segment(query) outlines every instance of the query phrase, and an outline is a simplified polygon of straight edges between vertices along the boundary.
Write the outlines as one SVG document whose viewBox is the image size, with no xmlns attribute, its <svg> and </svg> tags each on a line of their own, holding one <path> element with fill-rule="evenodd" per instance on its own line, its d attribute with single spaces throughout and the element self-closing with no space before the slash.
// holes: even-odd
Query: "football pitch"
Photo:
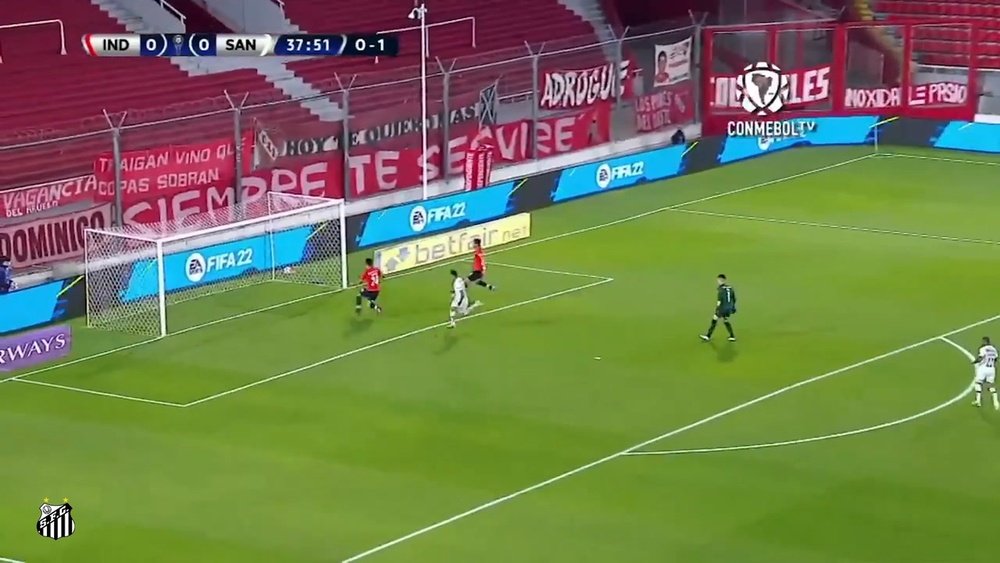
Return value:
<svg viewBox="0 0 1000 563">
<path fill-rule="evenodd" d="M 177 304 L 168 317 L 181 332 L 156 342 L 77 326 L 70 359 L 32 372 L 6 375 L 0 390 L 0 562 L 392 562 L 977 563 L 997 560 L 992 530 L 1000 503 L 1000 412 L 971 406 L 971 355 L 983 335 L 1000 339 L 1000 232 L 1000 157 L 914 149 L 856 147 L 798 149 L 533 212 L 532 238 L 487 252 L 496 293 L 470 290 L 485 306 L 447 331 L 450 281 L 447 263 L 387 278 L 382 293 L 383 316 L 353 315 L 354 294 L 273 282 Z M 740 297 L 733 344 L 720 327 L 711 343 L 700 342 L 715 304 L 715 275 L 726 273 Z M 73 505 L 75 535 L 55 542 L 34 532 L 42 498 Z M 350 257 L 354 279 L 364 255 Z"/>
</svg>

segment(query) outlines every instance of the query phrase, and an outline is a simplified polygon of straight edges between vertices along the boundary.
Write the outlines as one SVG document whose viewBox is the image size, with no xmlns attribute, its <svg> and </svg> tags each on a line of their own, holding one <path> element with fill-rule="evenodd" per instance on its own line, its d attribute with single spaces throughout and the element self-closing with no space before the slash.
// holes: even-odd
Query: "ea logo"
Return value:
<svg viewBox="0 0 1000 563">
<path fill-rule="evenodd" d="M 756 62 L 745 67 L 743 74 L 737 77 L 737 96 L 740 100 L 742 107 L 749 113 L 761 116 L 771 115 L 783 108 L 788 92 L 789 84 L 788 77 L 782 74 L 781 69 L 776 65 L 766 62 Z"/>
<path fill-rule="evenodd" d="M 418 205 L 413 208 L 410 213 L 410 228 L 415 232 L 421 232 L 426 226 L 428 217 L 426 209 L 422 206 Z"/>
<path fill-rule="evenodd" d="M 206 271 L 206 259 L 199 253 L 193 253 L 188 258 L 186 262 L 186 275 L 189 281 L 196 283 L 200 281 L 204 278 Z"/>
<path fill-rule="evenodd" d="M 772 144 L 774 139 L 770 137 L 758 137 L 757 142 L 758 147 L 761 151 L 765 151 L 769 149 Z"/>
<path fill-rule="evenodd" d="M 597 168 L 596 175 L 596 183 L 600 189 L 605 189 L 610 185 L 612 178 L 612 174 L 611 167 L 607 164 L 602 164 Z"/>
</svg>

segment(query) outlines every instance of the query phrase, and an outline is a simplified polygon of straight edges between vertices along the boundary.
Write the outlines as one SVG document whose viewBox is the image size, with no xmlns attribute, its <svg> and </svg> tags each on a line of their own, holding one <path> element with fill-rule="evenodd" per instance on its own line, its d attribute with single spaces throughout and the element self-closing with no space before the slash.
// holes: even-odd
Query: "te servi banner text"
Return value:
<svg viewBox="0 0 1000 563">
<path fill-rule="evenodd" d="M 619 95 L 623 98 L 631 98 L 633 93 L 633 77 L 630 71 L 631 62 L 623 59 L 620 64 L 610 63 L 586 69 L 576 70 L 546 70 L 543 74 L 543 86 L 539 104 L 542 109 L 561 109 L 584 108 L 600 103 L 614 101 Z"/>
<path fill-rule="evenodd" d="M 381 193 L 420 185 L 422 181 L 423 162 L 426 157 L 429 182 L 441 177 L 443 169 L 447 168 L 450 175 L 459 176 L 463 174 L 467 149 L 485 144 L 494 146 L 493 163 L 516 163 L 533 158 L 531 119 L 493 126 L 474 126 L 458 132 L 447 142 L 447 153 L 443 157 L 439 146 L 429 147 L 426 156 L 418 149 L 354 151 L 348 157 L 350 169 L 351 185 L 347 192 L 350 197 L 367 197 Z M 574 151 L 610 141 L 611 105 L 604 102 L 576 114 L 539 120 L 536 128 L 538 156 L 542 158 Z"/>
</svg>

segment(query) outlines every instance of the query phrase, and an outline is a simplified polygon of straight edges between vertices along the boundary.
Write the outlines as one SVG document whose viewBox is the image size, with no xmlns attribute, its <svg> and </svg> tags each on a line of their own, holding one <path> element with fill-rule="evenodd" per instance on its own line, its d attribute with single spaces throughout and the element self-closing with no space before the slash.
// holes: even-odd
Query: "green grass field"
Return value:
<svg viewBox="0 0 1000 563">
<path fill-rule="evenodd" d="M 382 317 L 353 317 L 353 292 L 329 293 L 291 284 L 265 284 L 183 303 L 172 309 L 170 321 L 189 328 L 249 311 L 260 311 L 142 345 L 132 336 L 79 328 L 71 361 L 0 384 L 0 562 L 400 562 L 969 563 L 997 561 L 992 529 L 1000 504 L 1000 412 L 971 407 L 969 351 L 984 334 L 1000 338 L 997 212 L 1000 202 L 1000 157 L 897 149 L 894 157 L 864 148 L 798 149 L 698 174 L 558 206 L 533 214 L 533 239 L 489 253 L 497 294 L 474 293 L 487 307 L 446 331 L 449 279 L 447 265 L 385 281 Z M 714 306 L 714 277 L 725 271 L 739 294 L 738 343 L 700 341 Z M 42 497 L 71 500 L 77 529 L 59 542 L 37 536 L 34 530 Z"/>
</svg>

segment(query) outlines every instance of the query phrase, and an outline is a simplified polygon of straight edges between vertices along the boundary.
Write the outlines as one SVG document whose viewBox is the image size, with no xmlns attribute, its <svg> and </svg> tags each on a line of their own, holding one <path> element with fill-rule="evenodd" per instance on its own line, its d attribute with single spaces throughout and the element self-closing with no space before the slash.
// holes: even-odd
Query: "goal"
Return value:
<svg viewBox="0 0 1000 563">
<path fill-rule="evenodd" d="M 271 192 L 256 201 L 189 216 L 177 221 L 100 230 L 87 228 L 85 235 L 87 318 L 89 327 L 161 337 L 269 309 L 315 294 L 347 288 L 345 217 L 344 201 Z M 205 298 L 240 289 L 239 296 Z M 298 290 L 278 283 L 309 286 Z"/>
</svg>

